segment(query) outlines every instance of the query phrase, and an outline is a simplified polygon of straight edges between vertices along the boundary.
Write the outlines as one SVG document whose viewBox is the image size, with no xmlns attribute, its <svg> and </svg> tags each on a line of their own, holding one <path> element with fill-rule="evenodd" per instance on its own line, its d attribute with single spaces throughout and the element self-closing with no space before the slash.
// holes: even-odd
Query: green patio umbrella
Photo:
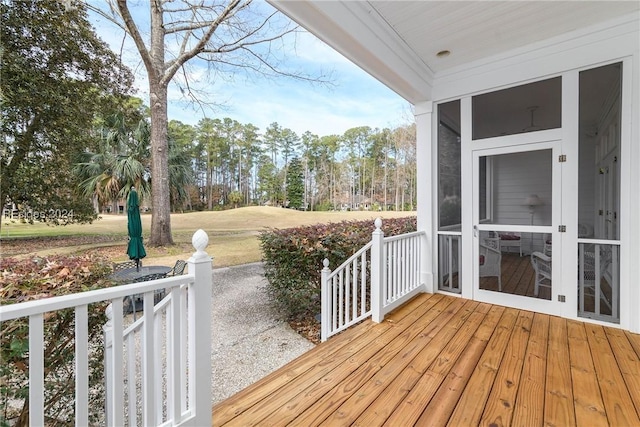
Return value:
<svg viewBox="0 0 640 427">
<path fill-rule="evenodd" d="M 142 240 L 142 228 L 139 208 L 138 195 L 135 189 L 132 186 L 127 203 L 128 227 L 129 242 L 128 243 L 127 254 L 131 260 L 136 260 L 136 265 L 139 270 L 139 260 L 145 257 L 146 255 Z"/>
</svg>

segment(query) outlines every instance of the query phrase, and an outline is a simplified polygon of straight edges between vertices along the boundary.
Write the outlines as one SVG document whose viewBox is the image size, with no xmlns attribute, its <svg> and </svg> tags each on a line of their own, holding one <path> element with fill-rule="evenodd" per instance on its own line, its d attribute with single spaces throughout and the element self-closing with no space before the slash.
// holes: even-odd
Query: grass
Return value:
<svg viewBox="0 0 640 427">
<path fill-rule="evenodd" d="M 286 228 L 347 220 L 373 220 L 377 217 L 388 218 L 415 215 L 415 212 L 369 212 L 365 211 L 343 212 L 304 212 L 272 207 L 247 207 L 215 212 L 199 212 L 171 215 L 172 230 L 175 246 L 164 248 L 155 248 L 147 247 L 146 265 L 172 265 L 178 259 L 187 259 L 193 251 L 190 238 L 197 229 L 203 229 L 209 236 L 208 253 L 214 257 L 214 266 L 218 267 L 236 265 L 260 261 L 261 255 L 257 237 L 259 232 L 267 228 Z M 11 223 L 3 218 L 1 233 L 2 239 L 33 237 L 110 235 L 122 236 L 122 241 L 110 246 L 113 261 L 121 261 L 126 259 L 126 241 L 127 219 L 126 215 L 105 215 L 92 224 L 75 224 L 64 226 L 52 227 L 45 224 L 29 224 Z M 81 247 L 47 248 L 46 242 L 38 254 L 83 252 L 91 249 L 91 245 L 82 245 Z M 147 240 L 150 234 L 151 214 L 142 214 L 143 236 Z"/>
</svg>

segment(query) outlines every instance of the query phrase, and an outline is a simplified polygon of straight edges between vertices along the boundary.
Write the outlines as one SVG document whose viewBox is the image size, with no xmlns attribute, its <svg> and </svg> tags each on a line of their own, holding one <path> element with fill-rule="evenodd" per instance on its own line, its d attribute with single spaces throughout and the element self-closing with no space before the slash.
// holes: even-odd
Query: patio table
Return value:
<svg viewBox="0 0 640 427">
<path fill-rule="evenodd" d="M 152 277 L 155 279 L 161 277 L 165 277 L 172 269 L 171 267 L 163 266 L 144 266 L 146 267 L 124 269 L 113 273 L 110 277 L 111 279 L 119 284 L 133 283 L 139 281 L 144 281 L 148 280 Z M 136 312 L 141 311 L 142 309 L 143 303 L 141 295 L 132 295 L 124 299 L 129 303 L 125 308 L 125 313 L 127 314 L 133 312 L 134 322 L 136 319 Z M 154 300 L 159 300 L 163 298 L 165 293 L 164 290 L 157 290 Z M 143 279 L 147 276 L 151 277 L 148 279 Z"/>
<path fill-rule="evenodd" d="M 151 275 L 166 275 L 171 271 L 171 267 L 163 266 L 145 266 L 138 269 L 134 268 L 129 268 L 118 271 L 113 273 L 110 277 L 113 280 L 119 283 L 132 283 L 146 276 Z"/>
</svg>

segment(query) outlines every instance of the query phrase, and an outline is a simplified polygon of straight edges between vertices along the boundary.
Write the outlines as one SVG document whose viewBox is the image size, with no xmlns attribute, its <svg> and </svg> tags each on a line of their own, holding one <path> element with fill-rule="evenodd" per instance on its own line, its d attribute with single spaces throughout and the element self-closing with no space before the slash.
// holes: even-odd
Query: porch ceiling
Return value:
<svg viewBox="0 0 640 427">
<path fill-rule="evenodd" d="M 472 62 L 488 58 L 573 31 L 589 27 L 621 16 L 640 11 L 640 1 L 518 1 L 485 2 L 481 1 L 290 1 L 268 0 L 277 8 L 412 103 L 430 99 L 431 81 L 436 75 L 445 74 Z M 452 52 L 447 56 L 437 56 L 438 52 L 446 50 Z"/>
</svg>

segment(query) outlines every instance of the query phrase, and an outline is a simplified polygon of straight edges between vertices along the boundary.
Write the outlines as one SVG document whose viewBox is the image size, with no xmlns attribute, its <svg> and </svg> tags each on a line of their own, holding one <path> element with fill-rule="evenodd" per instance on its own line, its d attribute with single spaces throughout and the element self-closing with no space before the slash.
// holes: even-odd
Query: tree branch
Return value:
<svg viewBox="0 0 640 427">
<path fill-rule="evenodd" d="M 204 48 L 221 23 L 225 22 L 229 18 L 250 5 L 253 0 L 246 0 L 245 3 L 241 4 L 241 0 L 232 0 L 225 8 L 223 12 L 214 20 L 208 30 L 191 50 L 177 57 L 165 70 L 161 83 L 166 85 L 172 78 L 180 67 L 186 62 L 200 53 Z"/>
<path fill-rule="evenodd" d="M 146 68 L 149 73 L 157 73 L 153 66 L 153 62 L 150 54 L 133 19 L 128 8 L 127 0 L 117 0 L 118 9 L 125 25 L 128 30 L 128 33 L 132 38 L 141 56 L 143 62 Z"/>
<path fill-rule="evenodd" d="M 204 22 L 198 22 L 185 25 L 172 27 L 171 25 L 174 25 L 178 23 L 171 23 L 165 26 L 165 34 L 170 34 L 185 31 L 191 31 L 208 27 L 214 24 L 214 21 L 208 21 Z"/>
<path fill-rule="evenodd" d="M 110 2 L 109 4 L 112 15 L 107 14 L 106 12 L 99 8 L 86 2 L 85 1 L 86 8 L 103 17 L 123 30 L 126 34 L 130 34 L 127 28 L 123 22 L 118 21 L 115 15 L 115 11 Z"/>
</svg>

